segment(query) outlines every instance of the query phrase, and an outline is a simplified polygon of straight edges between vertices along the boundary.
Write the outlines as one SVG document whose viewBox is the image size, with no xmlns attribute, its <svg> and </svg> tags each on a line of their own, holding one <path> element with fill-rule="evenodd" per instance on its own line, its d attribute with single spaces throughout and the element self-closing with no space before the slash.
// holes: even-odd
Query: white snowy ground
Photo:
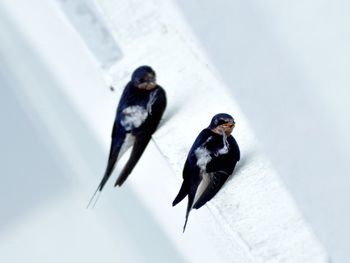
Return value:
<svg viewBox="0 0 350 263">
<path fill-rule="evenodd" d="M 310 0 L 312 1 L 238 0 L 226 1 L 176 0 L 180 10 L 202 44 L 211 61 L 246 115 L 261 145 L 271 160 L 306 219 L 312 226 L 319 240 L 323 243 L 333 262 L 350 262 L 350 256 L 350 226 L 349 158 L 350 154 L 350 106 L 349 102 L 350 92 L 350 48 L 350 19 L 348 13 L 350 2 L 345 0 L 325 1 Z"/>
<path fill-rule="evenodd" d="M 20 0 L 7 0 L 2 3 L 2 20 L 8 24 L 3 29 L 1 54 L 9 72 L 3 79 L 16 79 L 9 96 L 24 110 L 17 115 L 27 120 L 60 172 L 37 174 L 21 192 L 16 192 L 17 176 L 10 176 L 7 193 L 15 192 L 18 199 L 8 200 L 2 204 L 4 213 L 21 204 L 25 209 L 4 220 L 0 242 L 1 258 L 5 262 L 94 262 L 98 261 L 137 262 L 326 262 L 327 255 L 304 220 L 267 159 L 262 155 L 247 120 L 217 75 L 171 1 L 120 1 L 100 0 L 96 1 L 122 53 L 121 57 L 107 72 L 103 72 L 83 41 L 67 20 L 56 2 L 35 0 L 23 10 Z M 94 211 L 85 210 L 85 206 L 102 176 L 110 142 L 110 133 L 118 98 L 133 69 L 142 64 L 151 64 L 158 72 L 158 81 L 167 91 L 169 103 L 164 121 L 139 164 L 122 189 L 115 189 L 108 185 Z M 185 234 L 181 233 L 185 211 L 185 203 L 173 209 L 171 203 L 181 183 L 181 169 L 189 148 L 198 132 L 209 124 L 211 116 L 218 112 L 232 113 L 238 122 L 234 134 L 242 150 L 242 159 L 233 177 L 211 203 L 202 209 L 193 211 Z M 59 181 L 59 190 L 48 180 L 49 195 L 45 192 L 33 200 L 26 200 L 26 196 L 36 195 L 38 184 L 50 176 Z M 116 90 L 114 94 L 110 92 L 103 77 L 109 77 Z"/>
</svg>

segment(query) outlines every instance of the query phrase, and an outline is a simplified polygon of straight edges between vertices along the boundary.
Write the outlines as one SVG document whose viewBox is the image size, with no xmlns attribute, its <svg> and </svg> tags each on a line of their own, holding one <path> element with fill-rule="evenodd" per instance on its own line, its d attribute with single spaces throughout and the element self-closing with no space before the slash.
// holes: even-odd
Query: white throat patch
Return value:
<svg viewBox="0 0 350 263">
<path fill-rule="evenodd" d="M 219 151 L 218 149 L 217 155 L 227 154 L 229 150 L 229 144 L 227 140 L 227 137 L 223 131 L 222 137 L 223 135 L 223 149 L 222 147 Z"/>
<path fill-rule="evenodd" d="M 149 98 L 149 100 L 147 104 L 147 110 L 150 115 L 152 115 L 152 107 L 157 98 L 157 95 L 158 89 L 150 93 Z"/>
</svg>

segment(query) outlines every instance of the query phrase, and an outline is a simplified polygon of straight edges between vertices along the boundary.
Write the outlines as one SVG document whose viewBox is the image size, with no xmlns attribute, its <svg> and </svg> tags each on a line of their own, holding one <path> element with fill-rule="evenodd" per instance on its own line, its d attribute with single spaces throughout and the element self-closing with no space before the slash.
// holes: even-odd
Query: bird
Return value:
<svg viewBox="0 0 350 263">
<path fill-rule="evenodd" d="M 201 131 L 189 151 L 183 170 L 183 181 L 180 189 L 172 204 L 174 206 L 183 200 L 187 195 L 188 199 L 185 221 L 183 228 L 183 232 L 185 232 L 189 214 L 192 209 L 199 209 L 216 195 L 231 174 L 232 174 L 237 163 L 240 159 L 240 149 L 235 139 L 231 134 L 235 126 L 235 122 L 232 116 L 226 113 L 220 113 L 213 116 L 209 126 Z"/>
<path fill-rule="evenodd" d="M 127 84 L 122 93 L 117 109 L 111 136 L 111 145 L 106 169 L 102 179 L 88 205 L 89 206 L 92 200 L 98 191 L 101 192 L 111 175 L 115 167 L 118 160 L 127 149 L 132 145 L 132 150 L 129 159 L 120 173 L 116 181 L 114 186 L 122 186 L 136 165 L 151 139 L 152 134 L 156 131 L 166 107 L 167 103 L 166 93 L 164 89 L 156 83 L 156 72 L 149 66 L 144 65 L 137 68 L 132 74 L 131 79 Z"/>
</svg>

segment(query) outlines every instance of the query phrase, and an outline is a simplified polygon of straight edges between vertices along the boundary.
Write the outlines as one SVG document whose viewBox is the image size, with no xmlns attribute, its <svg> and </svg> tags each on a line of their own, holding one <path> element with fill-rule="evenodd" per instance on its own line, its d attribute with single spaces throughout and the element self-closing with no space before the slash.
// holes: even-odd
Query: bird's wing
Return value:
<svg viewBox="0 0 350 263">
<path fill-rule="evenodd" d="M 192 167 L 191 166 L 188 159 L 187 159 L 184 166 L 183 173 L 183 177 L 184 179 L 180 189 L 177 195 L 172 204 L 174 206 L 176 205 L 184 199 L 189 193 L 190 188 L 191 184 L 191 178 L 195 177 L 199 178 L 199 169 L 196 165 Z"/>
<path fill-rule="evenodd" d="M 203 178 L 197 192 L 198 196 L 195 201 L 193 207 L 193 208 L 197 209 L 201 207 L 208 201 L 212 199 L 220 189 L 226 181 L 229 176 L 229 174 L 223 171 L 216 171 L 218 172 L 213 172 L 203 176 Z"/>
<path fill-rule="evenodd" d="M 233 159 L 237 162 L 240 160 L 240 150 L 236 140 L 235 139 L 232 135 L 228 137 L 228 139 L 230 146 L 230 152 L 233 152 L 231 153 L 230 153 Z"/>
<path fill-rule="evenodd" d="M 173 202 L 173 206 L 174 206 L 183 200 L 188 195 L 188 202 L 187 206 L 185 223 L 183 229 L 185 231 L 190 211 L 191 211 L 195 198 L 196 192 L 201 180 L 200 169 L 197 164 L 197 159 L 195 153 L 196 149 L 204 144 L 208 137 L 208 133 L 207 129 L 203 129 L 197 137 L 190 150 L 185 163 L 183 171 L 183 182 L 179 192 Z"/>
<path fill-rule="evenodd" d="M 115 186 L 121 186 L 127 178 L 139 160 L 144 151 L 148 144 L 151 138 L 151 134 L 143 134 L 141 135 L 136 135 L 134 145 L 130 156 L 125 166 L 121 172 L 115 184 Z"/>
<path fill-rule="evenodd" d="M 134 168 L 143 153 L 149 142 L 158 125 L 163 114 L 166 106 L 166 98 L 165 91 L 159 86 L 157 94 L 154 99 L 150 105 L 151 109 L 148 115 L 143 124 L 139 127 L 132 130 L 131 133 L 135 136 L 135 140 L 133 148 L 130 156 L 128 161 L 123 169 L 120 174 L 114 186 L 121 186 L 127 178 Z"/>
<path fill-rule="evenodd" d="M 184 167 L 183 173 L 183 177 L 184 179 L 181 187 L 179 192 L 174 200 L 172 205 L 174 206 L 176 205 L 180 202 L 187 196 L 188 196 L 188 201 L 186 213 L 185 224 L 184 222 L 183 232 L 185 231 L 190 211 L 191 211 L 195 197 L 198 185 L 199 185 L 200 181 L 200 170 L 198 166 L 194 164 L 194 166 L 189 163 L 189 159 L 187 159 L 187 160 Z"/>
<path fill-rule="evenodd" d="M 189 162 L 190 167 L 197 167 L 198 169 L 196 172 L 200 173 L 199 172 L 199 166 L 198 168 L 197 162 L 198 160 L 196 154 L 196 150 L 201 147 L 205 147 L 206 141 L 207 143 L 209 136 L 210 138 L 210 131 L 207 129 L 205 129 L 201 131 L 194 142 L 188 154 L 187 159 L 188 164 Z M 191 175 L 193 173 L 183 173 L 183 177 L 185 180 L 187 175 Z"/>
<path fill-rule="evenodd" d="M 181 188 L 178 194 L 173 203 L 173 206 L 184 199 L 187 195 L 188 197 L 188 202 L 186 211 L 185 224 L 184 222 L 183 232 L 185 231 L 188 220 L 189 214 L 192 209 L 196 195 L 196 193 L 200 184 L 201 180 L 200 169 L 196 163 L 190 163 L 190 159 L 188 158 L 185 164 L 183 175 L 184 180 Z"/>
<path fill-rule="evenodd" d="M 207 140 L 207 136 L 205 134 L 204 129 L 197 137 L 190 150 L 185 163 L 183 171 L 183 182 L 179 192 L 173 202 L 173 206 L 174 206 L 183 200 L 190 192 L 191 187 L 195 186 L 196 187 L 197 187 L 200 181 L 200 169 L 197 164 L 197 158 L 194 152 L 198 149 L 197 148 L 202 146 L 205 141 Z M 194 198 L 196 190 L 195 188 L 194 192 L 193 197 Z"/>
<path fill-rule="evenodd" d="M 166 107 L 167 102 L 166 97 L 165 91 L 159 86 L 155 92 L 152 93 L 155 94 L 153 99 L 149 99 L 147 106 L 148 115 L 146 119 L 140 129 L 141 131 L 153 134 L 156 130 L 160 122 Z"/>
<path fill-rule="evenodd" d="M 186 213 L 185 223 L 183 228 L 183 232 L 184 232 L 186 227 L 190 211 L 191 211 L 194 206 L 195 202 L 197 199 L 197 193 L 202 190 L 200 189 L 202 184 L 206 184 L 206 178 L 201 175 L 200 176 L 200 171 L 198 168 L 198 174 L 192 174 L 192 175 L 188 181 L 189 182 L 188 189 L 188 201 Z"/>
<path fill-rule="evenodd" d="M 112 139 L 109 156 L 107 166 L 103 177 L 100 184 L 99 185 L 98 190 L 101 191 L 114 170 L 119 155 L 122 148 L 126 149 L 125 144 L 126 134 L 124 130 L 125 129 L 120 128 L 117 122 L 115 122 L 113 128 L 112 135 Z"/>
<path fill-rule="evenodd" d="M 192 207 L 195 195 L 195 189 L 194 191 L 190 189 L 190 192 L 188 194 L 188 202 L 186 211 L 185 222 L 183 228 L 183 233 L 185 230 L 187 225 L 189 214 L 192 209 Z"/>
</svg>

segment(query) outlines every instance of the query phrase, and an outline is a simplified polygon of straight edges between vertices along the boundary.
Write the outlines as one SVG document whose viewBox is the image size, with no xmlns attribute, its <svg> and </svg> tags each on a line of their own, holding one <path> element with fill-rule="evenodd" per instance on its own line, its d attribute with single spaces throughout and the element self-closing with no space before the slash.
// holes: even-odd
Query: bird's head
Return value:
<svg viewBox="0 0 350 263">
<path fill-rule="evenodd" d="M 232 116 L 228 114 L 224 113 L 220 113 L 218 114 L 217 114 L 213 117 L 209 126 L 209 127 L 213 132 L 218 134 L 223 135 L 223 133 L 227 136 L 229 136 L 232 132 L 235 126 L 235 122 Z"/>
<path fill-rule="evenodd" d="M 149 66 L 140 66 L 133 72 L 131 80 L 134 86 L 140 89 L 147 90 L 153 90 L 156 86 L 156 74 L 154 70 Z"/>
</svg>

